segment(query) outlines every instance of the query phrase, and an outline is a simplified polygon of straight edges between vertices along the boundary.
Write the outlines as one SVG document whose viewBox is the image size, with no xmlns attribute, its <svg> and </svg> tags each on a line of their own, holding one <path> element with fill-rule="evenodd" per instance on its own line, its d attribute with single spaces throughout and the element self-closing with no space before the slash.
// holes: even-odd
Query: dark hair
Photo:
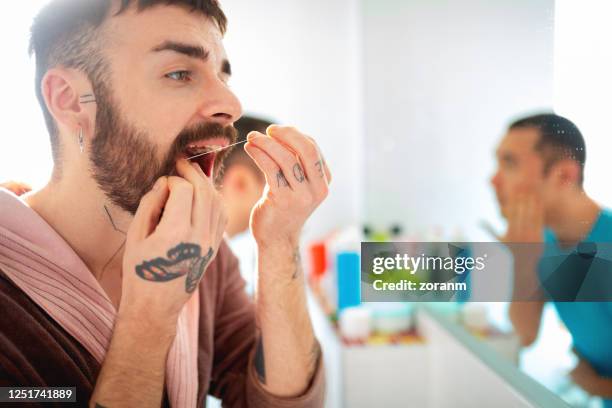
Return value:
<svg viewBox="0 0 612 408">
<path fill-rule="evenodd" d="M 545 172 L 549 171 L 553 164 L 560 160 L 568 158 L 577 162 L 580 166 L 580 178 L 578 184 L 582 187 L 584 176 L 584 169 L 586 158 L 586 148 L 584 139 L 578 127 L 572 122 L 566 118 L 552 113 L 546 113 L 526 117 L 515 121 L 509 127 L 510 130 L 522 128 L 533 128 L 539 131 L 540 137 L 534 148 L 540 152 L 544 159 L 545 163 Z"/>
<path fill-rule="evenodd" d="M 58 65 L 83 71 L 88 77 L 96 90 L 96 85 L 101 84 L 108 72 L 107 65 L 102 53 L 97 30 L 110 13 L 112 0 L 52 0 L 38 13 L 33 22 L 29 49 L 30 55 L 35 54 L 36 60 L 36 74 L 35 78 L 36 94 L 42 109 L 50 137 L 54 161 L 57 163 L 59 152 L 57 129 L 54 120 L 45 103 L 42 93 L 41 85 L 43 77 L 50 68 Z M 136 3 L 138 12 L 159 4 L 184 6 L 211 18 L 224 34 L 227 27 L 227 19 L 216 0 L 121 0 L 121 7 L 115 15 L 121 14 L 132 4 Z"/>
<path fill-rule="evenodd" d="M 267 129 L 273 123 L 267 120 L 251 116 L 244 116 L 234 123 L 234 126 L 238 132 L 238 136 L 236 142 L 245 142 L 248 134 L 252 131 L 257 131 L 265 134 Z M 232 166 L 238 164 L 246 165 L 253 169 L 254 172 L 260 180 L 263 180 L 263 174 L 257 166 L 244 150 L 241 144 L 233 148 L 227 155 L 224 161 L 224 170 L 228 169 Z"/>
</svg>

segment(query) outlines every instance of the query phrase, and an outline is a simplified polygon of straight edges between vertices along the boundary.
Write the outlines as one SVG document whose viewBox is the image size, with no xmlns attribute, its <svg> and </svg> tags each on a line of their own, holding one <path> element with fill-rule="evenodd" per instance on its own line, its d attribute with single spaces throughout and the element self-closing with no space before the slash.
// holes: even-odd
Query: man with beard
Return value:
<svg viewBox="0 0 612 408">
<path fill-rule="evenodd" d="M 597 248 L 596 255 L 604 259 L 612 260 L 612 212 L 599 206 L 583 190 L 583 179 L 586 150 L 581 132 L 570 120 L 554 114 L 541 114 L 520 119 L 511 124 L 497 151 L 498 169 L 492 180 L 502 213 L 509 226 L 506 235 L 502 238 L 514 255 L 514 286 L 513 301 L 510 306 L 510 318 L 523 346 L 530 346 L 537 338 L 545 301 L 552 301 L 560 317 L 572 335 L 574 349 L 580 361 L 571 374 L 573 381 L 589 392 L 605 399 L 604 406 L 612 408 L 612 302 L 587 300 L 610 300 L 604 297 L 592 297 L 596 286 L 611 287 L 612 276 L 606 267 L 602 274 L 589 266 L 586 248 Z"/>
<path fill-rule="evenodd" d="M 258 246 L 259 288 L 255 306 L 247 299 L 235 259 L 222 238 L 227 219 L 212 179 L 224 148 L 236 139 L 232 125 L 241 115 L 241 106 L 227 85 L 231 70 L 221 41 L 227 21 L 216 1 L 125 0 L 53 0 L 37 15 L 32 28 L 31 49 L 36 56 L 36 89 L 51 137 L 54 168 L 50 184 L 22 200 L 0 190 L 0 352 L 0 386 L 75 387 L 77 405 L 120 407 L 202 407 L 207 392 L 223 400 L 224 406 L 279 407 L 322 406 L 323 380 L 321 357 L 306 307 L 304 281 L 298 247 L 300 231 L 307 218 L 326 197 L 330 175 L 314 141 L 293 128 L 273 126 L 263 133 L 250 133 L 245 149 L 266 176 L 266 188 L 253 213 L 251 227 Z"/>
</svg>

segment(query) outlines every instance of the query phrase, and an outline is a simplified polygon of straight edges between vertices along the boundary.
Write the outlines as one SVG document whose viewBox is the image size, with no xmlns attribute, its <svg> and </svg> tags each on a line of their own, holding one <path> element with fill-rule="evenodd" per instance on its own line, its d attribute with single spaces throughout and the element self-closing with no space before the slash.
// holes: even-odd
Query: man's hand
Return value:
<svg viewBox="0 0 612 408">
<path fill-rule="evenodd" d="M 289 127 L 271 126 L 265 135 L 255 132 L 250 133 L 245 149 L 265 175 L 267 185 L 263 195 L 251 214 L 251 229 L 258 245 L 258 264 L 257 321 L 261 334 L 253 363 L 260 382 L 268 392 L 281 397 L 294 397 L 303 395 L 312 379 L 320 360 L 320 349 L 313 332 L 307 308 L 303 273 L 298 247 L 301 230 L 305 222 L 311 214 L 327 196 L 331 175 L 314 140 Z"/>
<path fill-rule="evenodd" d="M 122 294 L 110 346 L 105 359 L 89 406 L 134 407 L 147 407 L 160 406 L 162 399 L 167 355 L 176 334 L 176 325 L 180 311 L 197 287 L 207 267 L 216 254 L 221 242 L 227 219 L 221 205 L 219 196 L 212 183 L 198 166 L 183 160 L 177 163 L 179 177 L 160 178 L 151 192 L 143 197 L 128 231 L 123 262 Z"/>
<path fill-rule="evenodd" d="M 543 253 L 544 211 L 541 195 L 536 192 L 520 192 L 510 199 L 507 209 L 507 216 L 508 228 L 505 236 L 500 239 L 509 248 L 513 255 L 515 268 L 515 300 L 528 300 L 528 294 L 538 287 L 537 274 L 537 265 Z"/>
<path fill-rule="evenodd" d="M 252 232 L 259 246 L 268 247 L 277 244 L 284 246 L 297 246 L 302 227 L 312 213 L 327 196 L 331 174 L 314 140 L 308 137 L 291 127 L 271 126 L 268 130 L 268 136 L 255 131 L 249 134 L 245 150 L 253 159 L 265 175 L 267 185 L 263 196 L 252 212 L 251 221 Z"/>
<path fill-rule="evenodd" d="M 508 228 L 506 233 L 502 240 L 505 243 L 538 243 L 542 242 L 544 226 L 544 210 L 541 195 L 536 192 L 520 192 L 510 199 L 507 208 L 507 216 Z"/>
<path fill-rule="evenodd" d="M 543 252 L 544 210 L 541 195 L 536 192 L 520 192 L 510 198 L 506 212 L 508 224 L 508 229 L 505 236 L 501 239 L 512 252 L 514 260 L 514 271 L 513 300 L 509 308 L 510 319 L 518 335 L 523 346 L 529 346 L 536 340 L 539 330 L 544 303 L 537 272 L 538 264 Z"/>
<path fill-rule="evenodd" d="M 607 378 L 600 376 L 586 360 L 579 356 L 579 361 L 576 367 L 570 372 L 570 376 L 575 384 L 579 386 L 591 395 L 597 396 L 608 399 L 608 398 L 612 398 L 612 378 Z"/>
<path fill-rule="evenodd" d="M 11 181 L 6 182 L 0 183 L 0 187 L 6 188 L 7 189 L 15 194 L 15 195 L 20 196 L 31 191 L 32 189 L 28 184 L 21 182 Z"/>
<path fill-rule="evenodd" d="M 183 306 L 197 287 L 206 269 L 216 254 L 222 240 L 227 219 L 220 198 L 211 181 L 196 164 L 191 164 L 186 160 L 181 160 L 176 164 L 180 177 L 161 178 L 150 193 L 144 196 L 128 231 L 123 266 L 123 281 L 120 313 L 143 319 L 174 322 Z"/>
</svg>

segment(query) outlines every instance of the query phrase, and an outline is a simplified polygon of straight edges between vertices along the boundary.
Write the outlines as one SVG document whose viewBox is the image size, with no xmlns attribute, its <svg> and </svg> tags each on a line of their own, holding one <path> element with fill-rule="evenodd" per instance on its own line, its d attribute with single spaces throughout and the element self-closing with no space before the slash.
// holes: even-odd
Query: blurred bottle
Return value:
<svg viewBox="0 0 612 408">
<path fill-rule="evenodd" d="M 336 254 L 337 274 L 338 313 L 341 313 L 343 309 L 349 307 L 361 305 L 361 284 L 360 255 L 358 252 L 348 251 L 343 251 Z"/>
<path fill-rule="evenodd" d="M 339 328 L 341 336 L 345 341 L 354 342 L 366 342 L 370 335 L 372 330 L 372 324 L 371 313 L 369 309 L 365 307 L 348 307 L 343 309 L 339 317 Z"/>
<path fill-rule="evenodd" d="M 360 273 L 359 256 L 361 248 L 361 242 L 365 239 L 362 230 L 357 226 L 351 226 L 332 235 L 326 241 L 326 271 L 319 280 L 321 290 L 329 305 L 333 306 L 332 314 L 338 311 L 339 305 L 340 281 L 342 281 L 343 301 L 343 305 L 349 306 L 360 303 L 350 299 L 350 291 L 354 291 L 355 286 L 360 287 Z M 356 270 L 345 263 L 343 265 L 343 274 L 340 278 L 338 262 L 338 255 L 342 253 L 351 253 L 357 256 L 356 266 Z M 360 297 L 360 289 L 356 294 Z"/>
<path fill-rule="evenodd" d="M 322 240 L 320 241 L 316 241 L 310 244 L 308 251 L 310 259 L 310 275 L 311 279 L 314 283 L 318 283 L 325 273 L 327 269 L 327 246 L 326 241 Z"/>
</svg>

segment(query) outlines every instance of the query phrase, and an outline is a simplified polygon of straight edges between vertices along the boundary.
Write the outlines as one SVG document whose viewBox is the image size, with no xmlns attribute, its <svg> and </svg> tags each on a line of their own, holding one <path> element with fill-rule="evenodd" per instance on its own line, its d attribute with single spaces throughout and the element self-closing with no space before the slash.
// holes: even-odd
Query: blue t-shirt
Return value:
<svg viewBox="0 0 612 408">
<path fill-rule="evenodd" d="M 596 249 L 595 258 L 585 259 L 576 254 L 582 251 L 575 246 L 570 248 L 561 248 L 554 233 L 550 230 L 545 230 L 545 250 L 539 265 L 539 276 L 546 292 L 546 281 L 551 282 L 550 276 L 555 274 L 559 275 L 559 270 L 563 268 L 563 263 L 570 266 L 566 273 L 577 274 L 580 284 L 576 285 L 581 289 L 573 293 L 578 301 L 573 302 L 554 301 L 554 305 L 561 319 L 572 335 L 574 348 L 588 361 L 599 374 L 605 377 L 612 377 L 612 301 L 599 301 L 595 302 L 579 301 L 586 298 L 595 292 L 601 293 L 600 288 L 608 293 L 612 286 L 612 211 L 605 209 L 601 212 L 592 229 L 582 243 L 595 243 L 595 247 L 591 244 L 580 244 L 579 248 Z M 605 408 L 612 408 L 612 400 L 606 400 L 604 404 Z M 583 265 L 584 271 L 577 271 L 576 265 Z M 567 257 L 573 253 L 575 261 Z"/>
</svg>

